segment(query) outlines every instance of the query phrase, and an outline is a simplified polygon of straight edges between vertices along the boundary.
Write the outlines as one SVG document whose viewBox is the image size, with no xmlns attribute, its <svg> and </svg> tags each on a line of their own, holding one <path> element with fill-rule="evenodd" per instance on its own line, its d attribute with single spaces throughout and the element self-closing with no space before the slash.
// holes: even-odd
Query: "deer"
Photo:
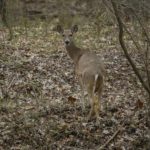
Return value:
<svg viewBox="0 0 150 150">
<path fill-rule="evenodd" d="M 89 99 L 90 101 L 90 107 L 91 105 L 90 111 L 87 118 L 88 122 L 93 116 L 95 118 L 97 123 L 98 123 L 100 119 L 99 115 L 101 103 L 101 98 L 104 81 L 105 71 L 104 66 L 99 57 L 93 52 L 87 49 L 84 49 L 77 46 L 76 45 L 74 41 L 74 35 L 78 30 L 78 26 L 76 25 L 72 26 L 71 29 L 66 29 L 64 30 L 61 25 L 57 25 L 56 30 L 62 37 L 66 48 L 67 52 L 72 60 L 73 60 L 75 68 L 75 73 L 78 79 L 81 89 L 82 94 L 82 98 L 80 101 L 81 104 L 82 102 L 82 110 L 85 110 L 85 100 L 84 93 L 86 90 Z"/>
</svg>

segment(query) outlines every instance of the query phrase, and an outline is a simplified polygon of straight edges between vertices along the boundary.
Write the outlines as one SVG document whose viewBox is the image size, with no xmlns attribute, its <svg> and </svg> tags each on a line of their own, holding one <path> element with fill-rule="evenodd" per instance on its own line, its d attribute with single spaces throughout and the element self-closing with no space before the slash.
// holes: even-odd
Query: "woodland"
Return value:
<svg viewBox="0 0 150 150">
<path fill-rule="evenodd" d="M 150 0 L 64 0 L 0 0 L 0 150 L 150 150 Z M 80 86 L 74 70 L 74 63 L 70 58 L 65 48 L 62 38 L 56 31 L 56 25 L 60 25 L 69 30 L 73 25 L 78 25 L 78 31 L 74 36 L 76 45 L 82 48 L 89 49 L 98 56 L 99 56 L 105 67 L 106 72 L 103 92 L 101 97 L 102 105 L 106 104 L 106 109 L 100 112 L 100 123 L 96 124 L 94 119 L 89 121 L 85 119 L 88 114 L 90 109 L 90 105 L 86 107 L 83 113 L 80 102 L 82 95 Z"/>
</svg>

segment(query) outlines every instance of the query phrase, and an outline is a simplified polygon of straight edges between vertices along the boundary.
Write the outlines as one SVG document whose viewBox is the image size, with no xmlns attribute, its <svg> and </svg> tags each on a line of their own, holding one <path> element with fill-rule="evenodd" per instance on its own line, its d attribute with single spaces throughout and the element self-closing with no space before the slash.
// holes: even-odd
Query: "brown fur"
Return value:
<svg viewBox="0 0 150 150">
<path fill-rule="evenodd" d="M 83 93 L 81 94 L 84 95 L 84 90 L 86 90 L 91 103 L 91 109 L 88 118 L 89 119 L 94 115 L 96 116 L 97 122 L 99 117 L 100 103 L 100 99 L 103 87 L 104 74 L 105 72 L 104 67 L 98 56 L 94 53 L 88 50 L 82 49 L 78 47 L 74 44 L 73 37 L 73 33 L 76 32 L 77 32 L 77 26 L 75 26 L 70 30 L 63 30 L 60 25 L 57 28 L 59 33 L 63 36 L 64 41 L 66 44 L 66 49 L 69 55 L 74 62 L 75 66 L 75 72 L 78 77 L 81 87 Z"/>
</svg>

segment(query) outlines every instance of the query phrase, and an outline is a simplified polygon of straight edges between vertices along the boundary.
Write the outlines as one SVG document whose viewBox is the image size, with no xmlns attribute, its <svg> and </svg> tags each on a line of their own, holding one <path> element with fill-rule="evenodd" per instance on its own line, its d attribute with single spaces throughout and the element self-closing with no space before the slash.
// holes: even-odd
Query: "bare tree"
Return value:
<svg viewBox="0 0 150 150">
<path fill-rule="evenodd" d="M 8 40 L 12 40 L 13 36 L 13 32 L 11 27 L 8 22 L 7 15 L 6 16 L 7 13 L 6 0 L 0 0 L 0 12 L 2 21 L 4 25 L 8 28 L 9 32 L 9 36 L 10 36 Z"/>
<path fill-rule="evenodd" d="M 146 41 L 147 47 L 145 51 L 145 71 L 147 76 L 146 76 L 147 78 L 145 82 L 142 76 L 136 66 L 134 62 L 130 56 L 124 40 L 124 32 L 125 26 L 122 21 L 120 15 L 119 17 L 119 12 L 115 1 L 113 0 L 111 0 L 112 7 L 114 11 L 114 15 L 115 14 L 118 25 L 119 31 L 119 41 L 123 51 L 124 51 L 124 53 L 127 59 L 132 67 L 133 70 L 136 75 L 141 83 L 143 87 L 148 94 L 149 95 L 149 99 L 147 99 L 147 111 L 148 109 L 147 117 L 148 127 L 150 130 L 150 80 L 149 63 L 149 52 L 150 40 L 149 36 L 146 31 L 139 18 L 133 10 L 132 11 L 135 17 L 138 21 L 141 27 L 145 37 Z"/>
</svg>

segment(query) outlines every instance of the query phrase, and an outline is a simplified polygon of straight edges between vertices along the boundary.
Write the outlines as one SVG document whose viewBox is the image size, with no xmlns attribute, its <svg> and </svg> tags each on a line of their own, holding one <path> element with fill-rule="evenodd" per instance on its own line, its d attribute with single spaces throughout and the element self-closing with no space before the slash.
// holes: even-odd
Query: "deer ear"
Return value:
<svg viewBox="0 0 150 150">
<path fill-rule="evenodd" d="M 56 30 L 58 33 L 63 33 L 63 27 L 62 29 L 61 25 L 57 25 Z"/>
<path fill-rule="evenodd" d="M 78 30 L 78 26 L 76 25 L 75 25 L 71 28 L 72 33 L 75 32 L 79 31 Z"/>
</svg>

